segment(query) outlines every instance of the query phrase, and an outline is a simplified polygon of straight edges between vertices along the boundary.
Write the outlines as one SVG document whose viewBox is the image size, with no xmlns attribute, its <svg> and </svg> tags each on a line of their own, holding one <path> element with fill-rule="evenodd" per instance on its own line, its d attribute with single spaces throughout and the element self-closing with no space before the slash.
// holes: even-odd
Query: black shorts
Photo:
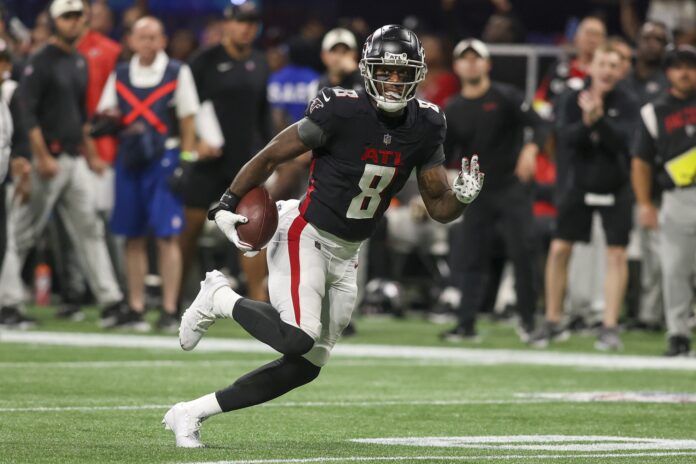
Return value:
<svg viewBox="0 0 696 464">
<path fill-rule="evenodd" d="M 226 163 L 221 163 L 222 159 L 210 161 L 205 161 L 198 163 L 194 163 L 190 166 L 185 178 L 183 192 L 183 198 L 184 206 L 188 208 L 204 209 L 207 210 L 214 202 L 218 201 L 227 188 L 229 187 L 237 171 L 229 168 Z"/>
<path fill-rule="evenodd" d="M 611 246 L 628 246 L 629 236 L 632 227 L 633 213 L 633 197 L 631 189 L 629 185 L 614 193 L 614 204 L 610 206 L 587 205 L 586 200 L 586 192 L 571 189 L 562 195 L 559 202 L 557 223 L 554 237 L 563 240 L 574 242 L 589 242 L 591 237 L 592 220 L 593 212 L 597 211 L 601 217 L 602 225 L 606 235 L 607 244 Z"/>
</svg>

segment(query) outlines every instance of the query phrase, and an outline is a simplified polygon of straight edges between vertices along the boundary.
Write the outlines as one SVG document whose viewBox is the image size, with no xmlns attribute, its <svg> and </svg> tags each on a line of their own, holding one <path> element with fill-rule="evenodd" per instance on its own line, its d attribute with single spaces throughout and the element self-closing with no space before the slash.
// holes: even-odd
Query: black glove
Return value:
<svg viewBox="0 0 696 464">
<path fill-rule="evenodd" d="M 216 213 L 221 210 L 225 210 L 234 213 L 240 201 L 240 197 L 239 197 L 233 193 L 228 189 L 223 194 L 218 203 L 213 206 L 208 212 L 207 216 L 209 220 L 214 221 Z"/>
</svg>

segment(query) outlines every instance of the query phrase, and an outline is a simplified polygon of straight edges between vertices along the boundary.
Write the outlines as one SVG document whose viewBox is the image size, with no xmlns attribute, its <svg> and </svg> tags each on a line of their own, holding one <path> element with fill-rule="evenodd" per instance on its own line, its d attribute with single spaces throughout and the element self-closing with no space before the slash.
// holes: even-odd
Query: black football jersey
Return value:
<svg viewBox="0 0 696 464">
<path fill-rule="evenodd" d="M 676 158 L 690 158 L 689 154 L 696 151 L 696 96 L 681 100 L 669 93 L 665 93 L 653 102 L 642 107 L 641 111 L 642 123 L 632 151 L 634 155 L 649 163 L 655 168 L 658 185 L 664 189 L 671 189 L 676 186 L 683 187 L 689 187 L 696 184 L 695 180 L 689 175 L 693 172 L 688 167 L 690 163 L 686 162 L 686 177 L 670 175 L 666 165 Z M 675 185 L 676 180 L 680 185 Z"/>
<path fill-rule="evenodd" d="M 399 118 L 391 118 L 381 115 L 371 102 L 365 92 L 335 87 L 322 89 L 308 105 L 305 116 L 323 130 L 325 141 L 322 146 L 314 148 L 308 189 L 300 205 L 300 212 L 308 222 L 320 229 L 346 240 L 361 241 L 370 237 L 393 197 L 403 186 L 414 168 L 429 168 L 444 163 L 442 147 L 446 132 L 446 123 L 443 113 L 438 106 L 426 101 L 414 99 L 409 102 L 404 115 Z"/>
</svg>

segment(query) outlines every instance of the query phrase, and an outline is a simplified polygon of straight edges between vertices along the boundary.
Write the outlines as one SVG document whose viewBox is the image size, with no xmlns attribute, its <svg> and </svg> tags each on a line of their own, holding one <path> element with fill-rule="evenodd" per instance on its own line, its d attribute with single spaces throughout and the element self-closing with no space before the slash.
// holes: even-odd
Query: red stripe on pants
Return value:
<svg viewBox="0 0 696 464">
<path fill-rule="evenodd" d="M 300 239 L 303 229 L 307 226 L 307 221 L 299 214 L 293 221 L 288 232 L 288 239 L 289 255 L 291 274 L 291 296 L 296 322 L 299 328 L 300 325 L 301 313 L 299 294 L 300 276 Z"/>
</svg>

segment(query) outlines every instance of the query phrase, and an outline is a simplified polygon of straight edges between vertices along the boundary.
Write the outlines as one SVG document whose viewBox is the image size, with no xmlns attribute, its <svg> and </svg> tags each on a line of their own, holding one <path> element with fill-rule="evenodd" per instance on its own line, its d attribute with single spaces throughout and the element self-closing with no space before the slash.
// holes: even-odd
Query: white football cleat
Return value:
<svg viewBox="0 0 696 464">
<path fill-rule="evenodd" d="M 213 313 L 213 296 L 216 291 L 222 287 L 229 286 L 229 281 L 220 271 L 214 270 L 206 274 L 205 280 L 201 282 L 201 289 L 189 308 L 183 313 L 179 329 L 179 339 L 182 349 L 189 351 L 195 347 L 211 325 L 215 322 L 216 317 Z"/>
<path fill-rule="evenodd" d="M 200 440 L 200 427 L 201 423 L 200 419 L 191 415 L 187 409 L 185 403 L 176 403 L 165 415 L 162 421 L 166 430 L 170 430 L 174 433 L 177 447 L 188 448 L 200 448 L 205 446 Z"/>
</svg>

